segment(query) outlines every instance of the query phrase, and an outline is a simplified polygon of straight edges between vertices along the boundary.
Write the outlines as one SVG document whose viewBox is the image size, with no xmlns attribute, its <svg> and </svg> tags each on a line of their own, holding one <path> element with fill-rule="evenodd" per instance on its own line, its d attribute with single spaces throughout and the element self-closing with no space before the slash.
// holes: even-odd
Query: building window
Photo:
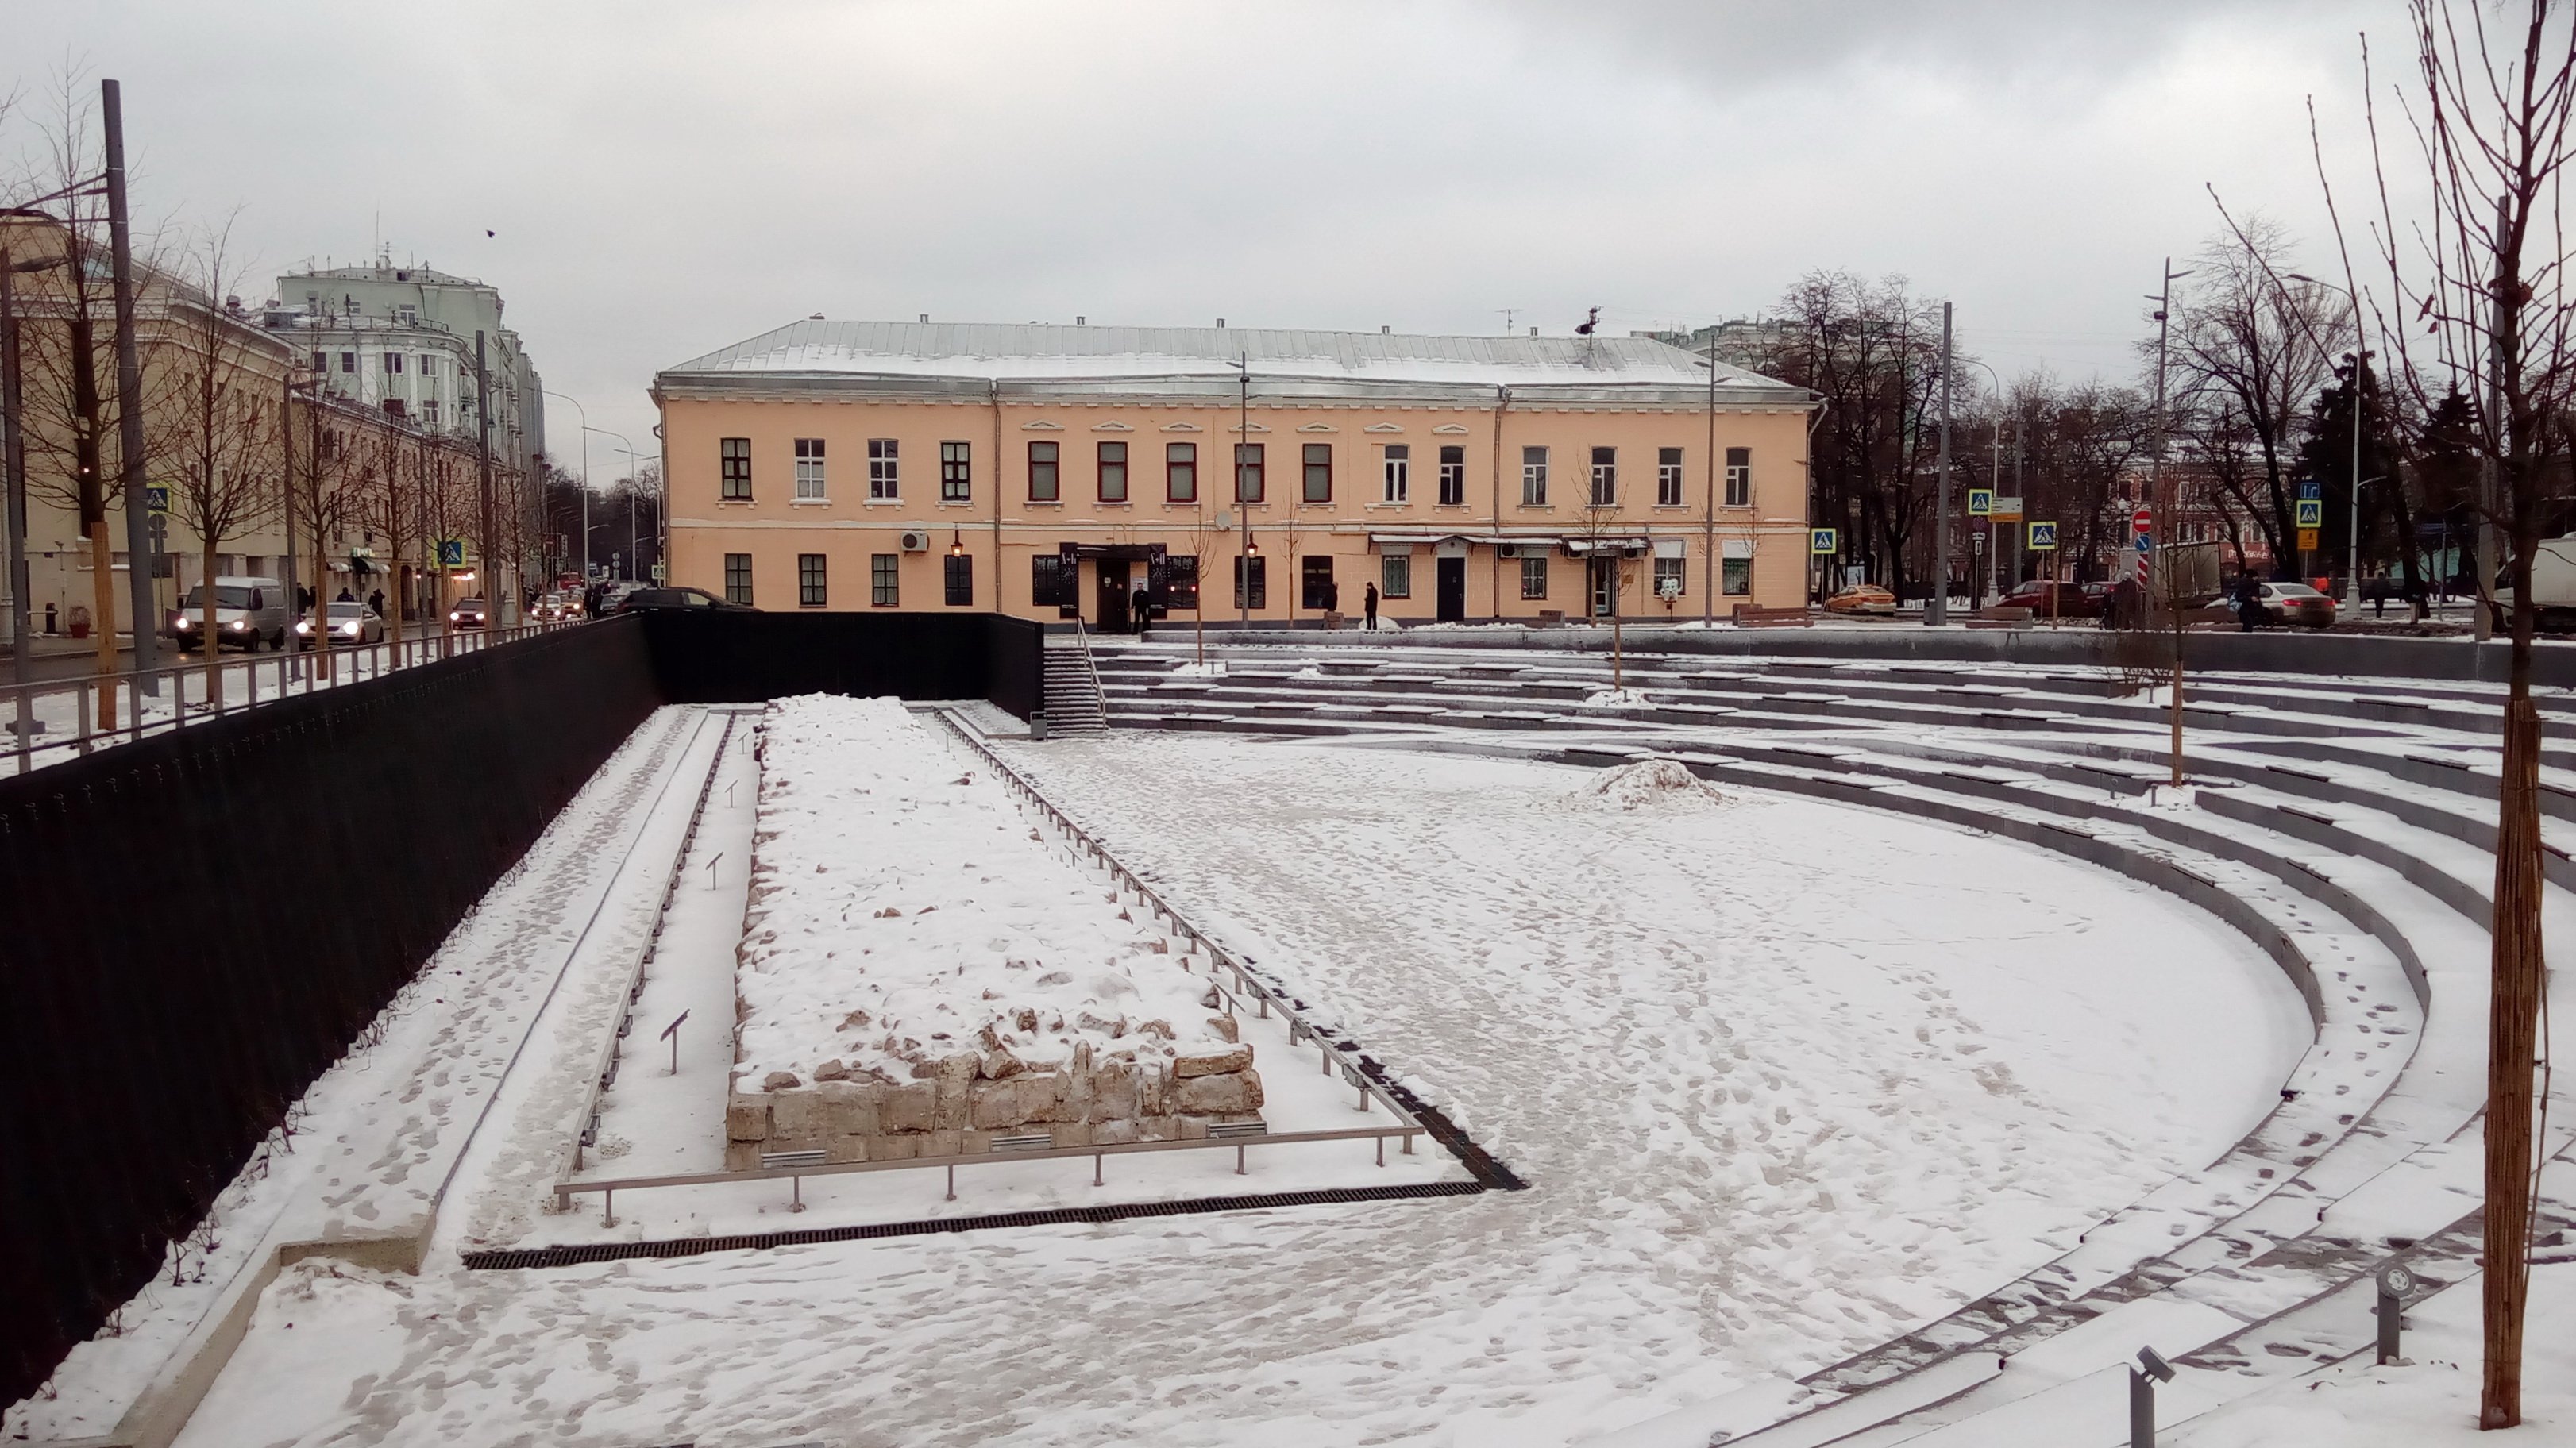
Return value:
<svg viewBox="0 0 2576 1448">
<path fill-rule="evenodd" d="M 949 607 L 971 607 L 973 603 L 973 556 L 950 553 L 944 557 L 945 601 Z"/>
<path fill-rule="evenodd" d="M 1752 557 L 1725 557 L 1721 562 L 1721 586 L 1723 595 L 1731 597 L 1750 597 L 1751 591 Z"/>
<path fill-rule="evenodd" d="M 403 355 L 397 352 L 388 352 L 383 354 L 384 372 L 388 375 L 400 375 L 404 372 Z"/>
<path fill-rule="evenodd" d="M 425 383 L 435 380 L 437 373 L 437 357 L 433 354 L 424 354 L 419 357 L 417 370 Z"/>
<path fill-rule="evenodd" d="M 868 441 L 869 497 L 873 500 L 892 500 L 898 498 L 898 454 L 897 439 L 872 439 Z"/>
<path fill-rule="evenodd" d="M 752 496 L 751 447 L 749 438 L 734 437 L 720 439 L 720 499 L 749 501 Z"/>
<path fill-rule="evenodd" d="M 1052 441 L 1035 441 L 1028 444 L 1029 474 L 1029 500 L 1050 502 L 1059 500 L 1059 444 Z"/>
<path fill-rule="evenodd" d="M 1409 499 L 1409 444 L 1387 444 L 1383 450 L 1383 501 L 1392 504 L 1406 503 Z"/>
<path fill-rule="evenodd" d="M 421 405 L 424 419 L 429 422 L 436 423 L 440 417 L 440 404 L 434 397 L 423 401 Z"/>
<path fill-rule="evenodd" d="M 873 607 L 896 607 L 899 603 L 899 578 L 900 554 L 872 554 L 871 559 L 871 602 Z"/>
<path fill-rule="evenodd" d="M 1522 505 L 1533 507 L 1547 506 L 1549 461 L 1548 449 L 1543 446 L 1525 446 L 1522 451 Z"/>
<path fill-rule="evenodd" d="M 311 354 L 311 369 L 317 373 L 327 371 L 328 360 L 327 354 L 321 351 L 316 351 Z"/>
<path fill-rule="evenodd" d="M 1725 452 L 1724 505 L 1730 507 L 1750 507 L 1750 448 L 1732 447 Z"/>
<path fill-rule="evenodd" d="M 1657 486 L 1656 505 L 1666 507 L 1681 506 L 1683 502 L 1683 449 L 1675 446 L 1658 449 Z"/>
<path fill-rule="evenodd" d="M 358 354 L 353 351 L 343 351 L 340 355 L 341 373 L 354 375 L 358 369 Z"/>
<path fill-rule="evenodd" d="M 1164 567 L 1166 586 L 1165 608 L 1195 610 L 1199 607 L 1199 581 L 1198 558 L 1194 555 L 1167 555 Z"/>
<path fill-rule="evenodd" d="M 1128 500 L 1128 444 L 1122 441 L 1104 441 L 1097 444 L 1098 498 L 1104 502 L 1124 502 Z"/>
<path fill-rule="evenodd" d="M 1166 444 L 1167 501 L 1177 503 L 1195 502 L 1197 496 L 1196 473 L 1196 444 L 1184 442 Z"/>
<path fill-rule="evenodd" d="M 403 304 L 396 307 L 396 320 L 405 326 L 416 325 L 418 320 L 416 306 L 412 304 Z"/>
<path fill-rule="evenodd" d="M 1266 608 L 1266 556 L 1254 556 L 1248 559 L 1238 555 L 1234 561 L 1235 605 L 1239 610 Z M 1249 592 L 1247 597 L 1247 573 L 1249 580 Z"/>
<path fill-rule="evenodd" d="M 1525 554 L 1520 559 L 1520 596 L 1526 600 L 1544 600 L 1548 595 L 1549 559 L 1543 554 Z"/>
<path fill-rule="evenodd" d="M 1410 556 L 1403 554 L 1386 554 L 1382 559 L 1381 596 L 1390 599 L 1410 597 Z"/>
<path fill-rule="evenodd" d="M 1686 592 L 1685 559 L 1680 557 L 1658 557 L 1653 560 L 1653 576 L 1654 596 L 1659 599 L 1681 597 Z"/>
<path fill-rule="evenodd" d="M 1250 504 L 1259 503 L 1265 501 L 1265 444 L 1240 443 L 1235 446 L 1237 477 L 1237 502 Z"/>
<path fill-rule="evenodd" d="M 1329 503 L 1332 498 L 1332 445 L 1321 443 L 1308 443 L 1303 446 L 1303 501 L 1310 503 Z"/>
<path fill-rule="evenodd" d="M 820 501 L 826 499 L 825 442 L 818 438 L 800 438 L 794 440 L 795 473 L 795 498 L 800 501 Z"/>
<path fill-rule="evenodd" d="M 1037 553 L 1032 560 L 1032 604 L 1036 606 L 1064 606 L 1077 604 L 1078 570 L 1066 568 L 1062 555 L 1058 553 Z"/>
<path fill-rule="evenodd" d="M 1439 503 L 1445 506 L 1459 506 L 1464 504 L 1465 469 L 1465 448 L 1457 445 L 1445 445 L 1440 448 L 1438 481 Z"/>
<path fill-rule="evenodd" d="M 1594 447 L 1591 451 L 1590 504 L 1594 507 L 1610 507 L 1616 504 L 1616 450 L 1612 447 Z"/>
<path fill-rule="evenodd" d="M 945 502 L 971 502 L 971 444 L 964 441 L 943 441 L 940 445 L 940 501 Z"/>
<path fill-rule="evenodd" d="M 826 556 L 817 552 L 798 555 L 799 591 L 799 604 L 803 607 L 825 607 L 828 602 Z"/>
<path fill-rule="evenodd" d="M 752 568 L 751 555 L 747 553 L 726 553 L 724 557 L 724 581 L 725 595 L 728 602 L 747 605 L 753 604 Z"/>
<path fill-rule="evenodd" d="M 1302 559 L 1301 576 L 1301 606 L 1313 610 L 1336 609 L 1338 605 L 1333 573 L 1333 559 L 1330 555 L 1318 556 L 1309 555 Z"/>
</svg>

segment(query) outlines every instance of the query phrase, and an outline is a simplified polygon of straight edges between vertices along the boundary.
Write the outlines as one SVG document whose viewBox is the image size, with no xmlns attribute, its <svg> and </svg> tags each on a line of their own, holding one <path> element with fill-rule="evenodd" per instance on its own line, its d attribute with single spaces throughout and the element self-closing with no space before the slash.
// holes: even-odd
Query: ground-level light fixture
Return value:
<svg viewBox="0 0 2576 1448">
<path fill-rule="evenodd" d="M 2130 1448 L 2155 1448 L 2154 1388 L 2156 1383 L 2172 1381 L 2176 1373 L 2168 1361 L 2151 1347 L 2142 1347 L 2136 1355 L 2141 1367 L 2129 1369 Z"/>
</svg>

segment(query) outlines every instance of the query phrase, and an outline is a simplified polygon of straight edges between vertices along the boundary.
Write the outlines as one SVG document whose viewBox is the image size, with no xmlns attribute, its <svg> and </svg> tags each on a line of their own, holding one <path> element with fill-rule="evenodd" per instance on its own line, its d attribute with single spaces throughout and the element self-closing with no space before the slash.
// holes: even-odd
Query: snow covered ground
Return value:
<svg viewBox="0 0 2576 1448">
<path fill-rule="evenodd" d="M 1011 756 L 1201 923 L 1321 1004 L 1533 1183 L 1521 1193 L 806 1246 L 539 1271 L 467 1272 L 447 1228 L 416 1278 L 314 1263 L 283 1275 L 183 1444 L 627 1442 L 918 1444 L 1566 1443 L 1873 1343 L 2058 1253 L 2094 1218 L 2221 1152 L 2261 1115 L 2308 1040 L 2297 997 L 2248 943 L 2156 892 L 2012 843 L 1792 798 L 1624 790 L 1600 797 L 1579 769 L 1376 750 L 1138 734 L 1014 747 Z M 457 1192 L 525 1189 L 468 1161 Z"/>
</svg>

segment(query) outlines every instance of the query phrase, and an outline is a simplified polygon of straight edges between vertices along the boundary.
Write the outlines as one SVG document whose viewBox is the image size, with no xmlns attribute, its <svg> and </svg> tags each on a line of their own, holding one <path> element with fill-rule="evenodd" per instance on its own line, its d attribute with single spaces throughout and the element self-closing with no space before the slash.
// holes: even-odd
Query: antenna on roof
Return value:
<svg viewBox="0 0 2576 1448">
<path fill-rule="evenodd" d="M 1497 309 L 1504 318 L 1504 325 L 1503 334 L 1507 336 L 1511 334 L 1514 328 L 1514 318 L 1518 312 L 1526 309 L 1516 308 Z"/>
<path fill-rule="evenodd" d="M 1584 339 L 1584 362 L 1587 366 L 1591 364 L 1597 339 L 1597 330 L 1601 308 L 1597 306 L 1589 308 L 1586 319 L 1574 329 L 1576 334 Z"/>
</svg>

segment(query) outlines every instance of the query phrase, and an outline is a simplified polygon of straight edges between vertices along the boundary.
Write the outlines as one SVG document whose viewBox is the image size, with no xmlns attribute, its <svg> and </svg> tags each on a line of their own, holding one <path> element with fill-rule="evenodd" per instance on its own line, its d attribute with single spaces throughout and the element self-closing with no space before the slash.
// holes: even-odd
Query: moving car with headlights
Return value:
<svg viewBox="0 0 2576 1448">
<path fill-rule="evenodd" d="M 485 599 L 478 597 L 469 597 L 457 601 L 448 612 L 448 620 L 452 628 L 481 630 L 487 627 L 489 619 L 488 610 Z"/>
<path fill-rule="evenodd" d="M 275 578 L 252 576 L 219 576 L 215 581 L 215 629 L 217 646 L 254 651 L 264 643 L 271 648 L 283 648 L 286 640 L 289 589 Z M 180 650 L 192 651 L 199 646 L 205 627 L 205 589 L 202 583 L 192 588 L 172 616 L 170 633 Z"/>
<path fill-rule="evenodd" d="M 326 605 L 326 627 L 330 644 L 352 646 L 381 643 L 386 635 L 384 620 L 373 608 L 363 602 L 335 601 Z M 315 621 L 309 616 L 295 623 L 298 649 L 311 647 Z"/>
<path fill-rule="evenodd" d="M 1848 587 L 1826 599 L 1823 606 L 1830 613 L 1846 616 L 1892 617 L 1897 611 L 1896 596 L 1887 589 L 1873 585 L 1859 584 Z"/>
</svg>

